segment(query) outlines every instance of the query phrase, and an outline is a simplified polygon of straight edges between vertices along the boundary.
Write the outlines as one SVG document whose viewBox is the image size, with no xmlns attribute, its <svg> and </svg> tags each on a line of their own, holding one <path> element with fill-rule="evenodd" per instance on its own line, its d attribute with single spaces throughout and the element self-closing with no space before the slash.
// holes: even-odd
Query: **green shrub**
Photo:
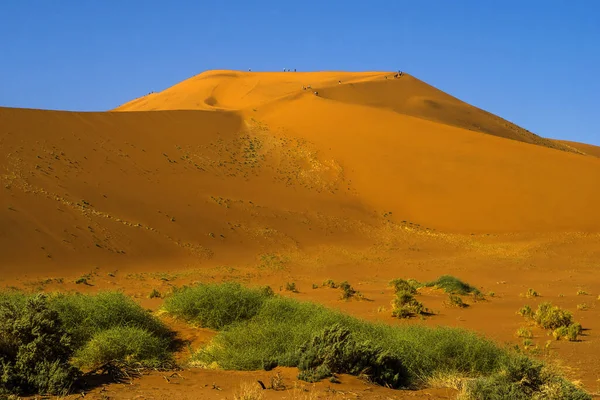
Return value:
<svg viewBox="0 0 600 400">
<path fill-rule="evenodd" d="M 538 292 L 531 288 L 529 288 L 525 295 L 525 297 L 529 298 L 538 297 L 540 296 Z"/>
<path fill-rule="evenodd" d="M 538 308 L 533 316 L 534 321 L 540 326 L 546 329 L 556 329 L 560 327 L 565 327 L 570 325 L 574 322 L 571 313 L 556 306 L 552 306 L 548 301 L 539 305 Z"/>
<path fill-rule="evenodd" d="M 336 288 L 338 287 L 336 283 L 333 280 L 329 279 L 325 281 L 324 281 L 322 285 L 322 286 L 332 288 Z"/>
<path fill-rule="evenodd" d="M 346 281 L 342 281 L 339 286 L 342 292 L 341 298 L 345 300 L 347 300 L 353 297 L 357 294 L 357 291 Z"/>
<path fill-rule="evenodd" d="M 464 308 L 468 307 L 468 304 L 464 303 L 461 297 L 457 295 L 449 294 L 449 297 L 448 304 L 453 307 Z"/>
<path fill-rule="evenodd" d="M 401 292 L 397 292 L 395 297 L 391 304 L 392 306 L 392 316 L 400 318 L 407 318 L 418 315 L 430 313 L 420 302 L 415 299 L 412 293 L 404 291 L 399 291 Z"/>
<path fill-rule="evenodd" d="M 374 345 L 369 341 L 357 341 L 349 329 L 339 324 L 334 324 L 315 335 L 298 349 L 299 357 L 298 367 L 300 371 L 299 379 L 311 382 L 315 382 L 328 377 L 333 377 L 337 373 L 341 373 L 353 375 L 367 375 L 370 381 L 387 387 L 396 388 L 407 385 L 408 381 L 405 368 L 399 358 Z"/>
<path fill-rule="evenodd" d="M 414 283 L 417 281 L 412 281 L 412 283 L 406 280 L 399 278 L 398 278 L 391 281 L 390 284 L 394 289 L 395 293 L 402 292 L 406 292 L 412 294 L 416 294 L 417 292 L 418 286 Z"/>
<path fill-rule="evenodd" d="M 582 327 L 579 323 L 575 323 L 568 326 L 562 326 L 558 328 L 553 331 L 553 335 L 556 340 L 565 339 L 572 341 L 577 341 L 579 336 L 582 331 Z"/>
<path fill-rule="evenodd" d="M 160 292 L 156 289 L 153 289 L 149 295 L 148 297 L 151 299 L 156 298 L 161 298 L 162 296 Z"/>
<path fill-rule="evenodd" d="M 148 311 L 144 309 L 132 299 L 119 292 L 105 292 L 94 295 L 74 294 L 59 294 L 52 296 L 49 300 L 49 306 L 58 313 L 65 329 L 72 337 L 74 346 L 79 349 L 96 334 L 104 330 L 119 327 L 135 327 L 144 329 L 160 338 L 171 338 L 173 334 L 165 325 Z"/>
<path fill-rule="evenodd" d="M 516 335 L 518 337 L 530 339 L 533 338 L 533 334 L 532 334 L 531 330 L 525 327 L 521 327 L 517 330 Z"/>
<path fill-rule="evenodd" d="M 453 276 L 447 275 L 443 275 L 436 280 L 429 282 L 425 283 L 424 286 L 429 287 L 435 287 L 443 290 L 448 293 L 452 294 L 465 295 L 473 293 L 481 293 L 478 289 L 464 282 Z"/>
<path fill-rule="evenodd" d="M 437 372 L 456 372 L 468 376 L 480 374 L 489 374 L 498 368 L 498 363 L 504 351 L 491 342 L 471 332 L 453 328 L 430 328 L 419 326 L 394 327 L 382 324 L 374 324 L 358 320 L 341 313 L 315 304 L 283 298 L 274 298 L 266 301 L 260 311 L 254 318 L 242 323 L 234 324 L 219 333 L 210 344 L 200 350 L 193 356 L 192 365 L 218 367 L 228 370 L 254 370 L 263 368 L 269 370 L 277 366 L 297 367 L 300 362 L 299 348 L 311 340 L 317 332 L 321 332 L 326 328 L 338 324 L 352 332 L 354 340 L 359 343 L 369 340 L 375 347 L 385 349 L 402 360 L 406 368 L 410 385 L 423 385 L 428 377 Z"/>
<path fill-rule="evenodd" d="M 172 361 L 169 349 L 169 341 L 158 337 L 142 328 L 132 327 L 116 327 L 96 333 L 89 342 L 75 354 L 75 362 L 79 367 L 93 369 L 112 363 L 135 363 L 145 367 L 156 368 L 170 366 Z"/>
<path fill-rule="evenodd" d="M 286 291 L 291 291 L 289 292 L 297 293 L 298 291 L 295 283 L 293 282 L 287 282 L 285 288 Z"/>
<path fill-rule="evenodd" d="M 68 363 L 73 351 L 70 337 L 64 328 L 57 312 L 49 308 L 46 296 L 38 295 L 27 298 L 21 294 L 14 297 L 4 296 L 0 301 L 0 394 L 55 394 L 62 395 L 67 393 L 79 375 L 79 371 Z"/>
<path fill-rule="evenodd" d="M 266 300 L 274 295 L 270 288 L 248 289 L 237 283 L 223 283 L 221 284 L 202 284 L 192 287 L 185 287 L 176 291 L 166 299 L 163 307 L 166 311 L 174 316 L 200 326 L 216 329 L 221 329 L 227 325 L 254 317 Z"/>
<path fill-rule="evenodd" d="M 503 400 L 507 399 L 516 400 L 544 399 L 569 400 L 585 400 L 592 399 L 589 395 L 569 382 L 548 370 L 542 362 L 534 360 L 522 355 L 506 358 L 501 369 L 489 377 L 480 377 L 474 380 L 466 381 L 459 399 L 466 400 L 477 400 L 481 399 L 492 400 Z"/>
<path fill-rule="evenodd" d="M 520 315 L 526 318 L 533 318 L 534 314 L 534 313 L 530 306 L 528 305 L 524 305 L 517 313 Z"/>
</svg>

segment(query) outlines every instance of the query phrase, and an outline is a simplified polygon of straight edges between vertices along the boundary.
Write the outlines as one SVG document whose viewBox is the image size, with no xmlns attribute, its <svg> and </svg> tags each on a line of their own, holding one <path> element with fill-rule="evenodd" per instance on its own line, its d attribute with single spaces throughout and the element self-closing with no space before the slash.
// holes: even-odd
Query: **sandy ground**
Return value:
<svg viewBox="0 0 600 400">
<path fill-rule="evenodd" d="M 238 280 L 249 285 L 268 284 L 277 289 L 295 281 L 301 293 L 280 293 L 333 306 L 362 318 L 394 324 L 414 323 L 459 326 L 483 333 L 500 343 L 521 344 L 514 331 L 527 323 L 515 313 L 522 305 L 549 301 L 569 309 L 586 330 L 580 342 L 551 341 L 546 332 L 534 328 L 537 355 L 561 366 L 567 376 L 582 383 L 591 393 L 600 391 L 600 348 L 599 327 L 600 263 L 600 148 L 593 146 L 545 139 L 447 95 L 407 74 L 397 79 L 390 73 L 246 73 L 210 70 L 161 92 L 136 99 L 112 112 L 80 113 L 0 108 L 0 285 L 31 290 L 94 291 L 110 289 L 124 291 L 152 310 L 159 310 L 162 300 L 146 298 L 153 288 L 167 294 L 173 287 L 200 281 Z M 126 383 L 97 387 L 88 394 L 91 398 L 231 398 L 243 381 L 269 380 L 273 373 L 182 370 L 180 376 L 157 372 Z M 462 310 L 445 306 L 445 294 L 426 290 L 418 299 L 437 313 L 423 320 L 399 321 L 391 318 L 389 279 L 400 277 L 429 280 L 443 274 L 453 274 L 493 295 Z M 267 398 L 453 398 L 454 392 L 444 389 L 397 393 L 344 376 L 340 385 L 324 384 L 299 389 L 294 370 L 281 370 L 288 391 L 267 391 Z M 337 290 L 311 287 L 326 279 L 347 280 L 370 301 L 340 301 Z M 195 348 L 209 340 L 212 334 L 166 319 Z M 82 274 L 91 274 L 90 287 L 73 283 Z M 532 300 L 523 297 L 529 287 L 542 295 Z"/>
</svg>

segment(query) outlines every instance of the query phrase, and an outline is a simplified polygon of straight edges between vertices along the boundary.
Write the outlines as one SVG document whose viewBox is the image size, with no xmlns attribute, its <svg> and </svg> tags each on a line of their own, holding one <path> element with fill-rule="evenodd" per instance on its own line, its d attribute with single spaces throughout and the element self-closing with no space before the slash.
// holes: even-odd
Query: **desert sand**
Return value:
<svg viewBox="0 0 600 400">
<path fill-rule="evenodd" d="M 330 305 L 360 317 L 394 324 L 417 323 L 458 326 L 480 332 L 502 343 L 521 343 L 514 333 L 524 320 L 515 313 L 522 305 L 550 301 L 573 312 L 586 330 L 580 342 L 551 342 L 543 357 L 560 364 L 567 375 L 591 392 L 600 392 L 600 274 L 600 148 L 592 145 L 546 139 L 444 93 L 408 74 L 396 78 L 389 72 L 249 73 L 234 71 L 207 71 L 163 91 L 138 98 L 108 112 L 77 112 L 0 108 L 0 285 L 37 290 L 91 291 L 119 289 L 156 311 L 162 300 L 146 298 L 154 287 L 166 293 L 172 286 L 232 278 L 248 284 L 268 284 L 277 290 L 287 282 L 296 282 L 301 292 L 283 294 Z M 449 273 L 495 295 L 464 310 L 444 307 L 444 295 L 430 290 L 421 300 L 440 313 L 423 321 L 398 321 L 380 309 L 388 307 L 392 294 L 386 283 L 395 278 L 431 279 Z M 265 372 L 230 373 L 192 369 L 183 371 L 181 382 L 170 382 L 158 373 L 135 380 L 134 385 L 112 385 L 90 392 L 90 398 L 135 398 L 196 398 L 189 392 L 203 390 L 202 398 L 230 398 L 241 382 L 265 376 Z M 436 389 L 408 394 L 367 385 L 348 376 L 331 392 L 324 383 L 312 389 L 334 399 L 360 392 L 360 398 L 453 398 L 452 391 Z M 310 288 L 329 278 L 349 281 L 373 302 L 343 302 L 333 290 Z M 171 322 L 196 347 L 207 341 L 212 334 Z M 550 338 L 541 330 L 535 332 L 534 342 L 544 349 Z M 93 276 L 90 286 L 76 285 L 74 280 L 85 272 Z M 522 297 L 529 287 L 541 293 L 535 300 Z M 291 396 L 290 392 L 270 393 L 271 399 Z M 295 371 L 281 370 L 291 384 Z M 582 302 L 589 306 L 586 311 L 576 309 Z"/>
</svg>

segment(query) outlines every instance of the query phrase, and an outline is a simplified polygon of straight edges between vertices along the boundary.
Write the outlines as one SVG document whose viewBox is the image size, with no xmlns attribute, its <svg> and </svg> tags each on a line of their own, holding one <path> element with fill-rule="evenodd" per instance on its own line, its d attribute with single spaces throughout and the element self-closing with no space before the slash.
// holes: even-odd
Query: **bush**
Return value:
<svg viewBox="0 0 600 400">
<path fill-rule="evenodd" d="M 164 308 L 168 313 L 197 325 L 214 329 L 220 329 L 235 322 L 246 320 L 255 316 L 265 301 L 274 295 L 270 288 L 248 289 L 237 283 L 223 283 L 221 284 L 201 284 L 194 287 L 185 287 L 176 291 L 165 300 Z"/>
<path fill-rule="evenodd" d="M 540 326 L 546 329 L 556 329 L 560 327 L 567 327 L 573 323 L 572 313 L 555 306 L 548 302 L 546 302 L 539 305 L 537 310 L 533 316 L 534 321 Z"/>
<path fill-rule="evenodd" d="M 169 350 L 169 341 L 158 337 L 142 328 L 132 327 L 116 327 L 98 333 L 82 348 L 75 355 L 75 363 L 82 368 L 95 369 L 108 364 L 117 363 L 135 363 L 144 367 L 155 368 L 170 366 L 172 361 L 171 354 Z"/>
<path fill-rule="evenodd" d="M 404 291 L 396 292 L 396 296 L 392 302 L 392 316 L 400 318 L 407 318 L 418 315 L 430 313 L 420 302 L 415 299 L 412 293 Z"/>
<path fill-rule="evenodd" d="M 266 299 L 254 317 L 232 323 L 220 331 L 210 343 L 198 351 L 192 358 L 192 365 L 230 370 L 270 370 L 278 366 L 300 367 L 303 379 L 316 380 L 338 370 L 369 377 L 373 380 L 392 376 L 387 373 L 389 365 L 395 365 L 394 372 L 399 374 L 398 378 L 389 378 L 400 387 L 421 388 L 434 376 L 456 376 L 463 380 L 470 379 L 464 394 L 478 399 L 512 398 L 499 396 L 514 393 L 522 398 L 519 386 L 526 386 L 525 393 L 539 399 L 548 398 L 547 393 L 558 393 L 561 399 L 587 399 L 585 393 L 544 368 L 540 371 L 537 363 L 521 354 L 504 349 L 477 334 L 462 329 L 441 327 L 433 328 L 412 325 L 394 326 L 363 321 L 313 303 L 301 302 L 289 298 L 274 297 Z M 389 382 L 388 377 L 378 382 Z"/>
<path fill-rule="evenodd" d="M 449 302 L 448 304 L 453 307 L 464 308 L 468 307 L 468 304 L 464 303 L 461 297 L 457 295 L 449 294 Z"/>
<path fill-rule="evenodd" d="M 91 338 L 101 331 L 118 327 L 135 327 L 144 329 L 161 338 L 172 338 L 173 333 L 159 320 L 130 298 L 119 292 L 106 292 L 95 295 L 71 294 L 59 294 L 49 298 L 49 304 L 51 308 L 57 311 L 66 330 L 72 337 L 75 348 L 83 347 Z"/>
<path fill-rule="evenodd" d="M 402 292 L 407 292 L 411 294 L 416 294 L 417 292 L 418 286 L 414 283 L 417 281 L 412 281 L 412 283 L 406 280 L 398 278 L 391 281 L 390 284 L 394 289 L 395 293 Z"/>
<path fill-rule="evenodd" d="M 357 341 L 349 329 L 339 324 L 334 324 L 315 335 L 298 349 L 299 355 L 298 367 L 300 371 L 299 379 L 311 382 L 315 382 L 328 377 L 332 377 L 337 373 L 366 376 L 371 381 L 387 387 L 398 388 L 407 384 L 407 374 L 401 360 L 368 341 Z"/>
<path fill-rule="evenodd" d="M 540 296 L 538 292 L 531 288 L 529 288 L 525 295 L 528 298 L 538 297 Z"/>
<path fill-rule="evenodd" d="M 531 359 L 522 355 L 518 355 L 506 359 L 504 364 L 500 370 L 488 377 L 481 377 L 471 381 L 467 381 L 459 398 L 465 400 L 477 400 L 481 399 L 492 400 L 502 400 L 506 399 L 517 400 L 544 399 L 585 400 L 592 399 L 589 395 L 569 382 L 548 370 L 542 362 Z"/>
<path fill-rule="evenodd" d="M 162 296 L 160 292 L 156 289 L 153 289 L 149 295 L 148 297 L 151 299 L 156 298 L 162 298 Z"/>
<path fill-rule="evenodd" d="M 453 276 L 447 275 L 442 275 L 437 280 L 425 283 L 424 286 L 429 287 L 434 287 L 442 289 L 446 292 L 452 294 L 465 295 L 473 293 L 479 294 L 480 292 L 478 289 L 464 282 Z"/>
<path fill-rule="evenodd" d="M 192 364 L 213 368 L 218 367 L 228 370 L 242 370 L 271 369 L 277 366 L 297 367 L 300 362 L 299 348 L 311 340 L 316 333 L 336 324 L 351 331 L 353 339 L 359 343 L 369 341 L 374 347 L 383 349 L 402 360 L 406 368 L 408 381 L 411 386 L 423 385 L 427 378 L 437 372 L 456 372 L 467 376 L 492 373 L 497 367 L 503 351 L 490 341 L 468 331 L 452 328 L 430 328 L 419 326 L 392 327 L 388 325 L 367 323 L 318 305 L 284 298 L 273 298 L 266 301 L 258 314 L 253 318 L 242 323 L 234 324 L 221 331 L 208 346 L 201 349 L 193 356 Z"/>
<path fill-rule="evenodd" d="M 287 282 L 285 288 L 286 291 L 291 291 L 289 292 L 297 293 L 298 291 L 295 283 L 293 282 Z"/>
<path fill-rule="evenodd" d="M 522 327 L 517 330 L 516 335 L 518 337 L 529 339 L 533 338 L 533 335 L 530 329 L 523 327 Z"/>
<path fill-rule="evenodd" d="M 13 298 L 4 297 L 0 303 L 0 394 L 32 394 L 37 393 L 62 395 L 67 393 L 79 375 L 79 371 L 68 363 L 73 351 L 70 337 L 64 328 L 57 312 L 49 308 L 46 296 L 42 295 L 33 296 L 29 298 L 18 295 Z"/>
<path fill-rule="evenodd" d="M 342 292 L 341 298 L 344 300 L 347 300 L 353 297 L 357 294 L 357 291 L 353 288 L 351 286 L 347 281 L 343 281 L 339 286 Z"/>
<path fill-rule="evenodd" d="M 533 318 L 534 314 L 534 313 L 530 306 L 528 305 L 524 305 L 517 313 L 520 315 L 526 318 Z"/>
<path fill-rule="evenodd" d="M 579 336 L 582 331 L 582 327 L 579 323 L 575 323 L 568 326 L 562 326 L 558 328 L 553 331 L 553 335 L 556 340 L 565 339 L 572 341 L 577 341 Z"/>
<path fill-rule="evenodd" d="M 336 288 L 338 287 L 336 283 L 333 280 L 329 279 L 325 281 L 324 281 L 322 285 L 322 286 L 332 288 Z"/>
</svg>

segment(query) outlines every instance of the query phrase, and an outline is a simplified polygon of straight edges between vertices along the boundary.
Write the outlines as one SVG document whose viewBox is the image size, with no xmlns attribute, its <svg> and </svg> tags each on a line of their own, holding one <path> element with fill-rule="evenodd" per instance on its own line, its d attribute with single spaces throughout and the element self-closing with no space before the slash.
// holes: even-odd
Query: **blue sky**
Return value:
<svg viewBox="0 0 600 400">
<path fill-rule="evenodd" d="M 76 110 L 106 110 L 151 91 L 159 91 L 207 69 L 280 70 L 287 67 L 303 70 L 404 70 L 461 99 L 499 115 L 543 136 L 581 141 L 600 145 L 600 129 L 597 120 L 600 115 L 600 2 L 593 0 L 566 1 L 512 0 L 326 1 L 281 0 L 277 1 L 247 1 L 59 0 L 17 0 L 0 2 L 0 106 Z"/>
</svg>

